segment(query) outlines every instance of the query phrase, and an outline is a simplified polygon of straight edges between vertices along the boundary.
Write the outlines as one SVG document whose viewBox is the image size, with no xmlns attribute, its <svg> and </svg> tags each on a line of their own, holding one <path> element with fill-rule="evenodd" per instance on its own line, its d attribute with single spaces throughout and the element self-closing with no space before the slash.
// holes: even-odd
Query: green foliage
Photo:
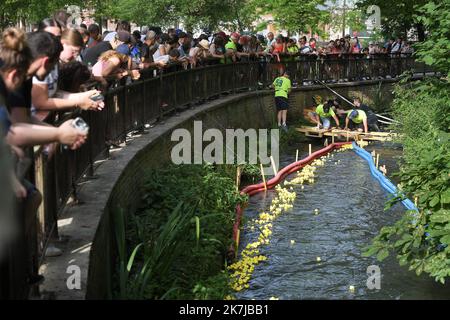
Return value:
<svg viewBox="0 0 450 320">
<path fill-rule="evenodd" d="M 439 3 L 434 2 L 430 2 L 418 9 L 419 13 L 417 16 L 417 20 L 425 26 L 427 30 L 431 30 L 424 42 L 416 44 L 416 49 L 418 49 L 417 56 L 422 61 L 447 75 L 447 77 L 450 77 L 450 61 L 449 57 L 450 49 L 450 1 L 444 1 Z"/>
<path fill-rule="evenodd" d="M 329 20 L 330 15 L 328 11 L 319 9 L 319 6 L 323 6 L 326 1 L 322 0 L 259 0 L 257 4 L 258 8 L 260 8 L 262 12 L 272 14 L 275 22 L 281 29 L 284 29 L 290 32 L 308 32 L 311 30 L 320 34 L 322 33 L 322 29 L 320 25 Z"/>
<path fill-rule="evenodd" d="M 357 8 L 348 8 L 346 5 L 345 16 L 342 6 L 342 1 L 335 0 L 330 3 L 328 7 L 331 15 L 328 23 L 333 30 L 342 30 L 345 17 L 345 26 L 350 28 L 353 31 L 362 31 L 366 29 L 365 21 L 366 15 L 361 9 Z"/>
<path fill-rule="evenodd" d="M 144 194 L 140 208 L 135 214 L 129 216 L 125 239 L 118 230 L 119 261 L 117 275 L 119 287 L 115 296 L 122 299 L 130 298 L 135 299 L 221 299 L 229 293 L 227 273 L 223 271 L 227 256 L 227 252 L 232 242 L 231 236 L 234 222 L 236 205 L 247 200 L 246 196 L 240 195 L 236 190 L 235 181 L 236 169 L 227 166 L 200 165 L 174 166 L 160 170 L 150 170 L 144 187 Z M 243 174 L 248 178 L 248 170 L 251 174 L 255 173 L 253 167 L 244 167 Z M 119 229 L 126 223 L 116 223 Z"/>
<path fill-rule="evenodd" d="M 45 18 L 51 17 L 54 13 L 56 11 L 60 9 L 64 9 L 68 4 L 73 5 L 77 5 L 81 7 L 88 5 L 90 1 L 76 0 L 71 0 L 69 3 L 65 0 L 48 0 L 44 1 L 38 0 L 3 0 L 0 4 L 0 28 L 4 28 L 13 25 L 19 21 L 19 19 L 25 20 L 31 22 L 37 22 Z"/>
<path fill-rule="evenodd" d="M 173 26 L 181 22 L 185 25 L 185 29 L 189 31 L 193 31 L 197 29 L 208 29 L 213 30 L 222 26 L 230 27 L 234 29 L 238 29 L 242 31 L 249 28 L 256 17 L 256 11 L 253 5 L 253 0 L 240 1 L 234 0 L 164 0 L 147 1 L 143 0 L 124 0 L 118 1 L 107 0 L 103 12 L 104 15 L 116 19 L 124 19 L 132 21 L 142 25 L 155 25 L 165 27 Z"/>
<path fill-rule="evenodd" d="M 428 2 L 428 0 L 392 0 L 388 1 L 384 0 L 360 0 L 355 4 L 365 12 L 368 7 L 372 5 L 376 5 L 380 7 L 381 13 L 381 17 L 382 31 L 385 37 L 406 36 L 407 32 L 413 27 L 417 27 L 423 31 L 423 26 L 414 18 L 419 12 L 419 7 L 422 6 Z"/>
<path fill-rule="evenodd" d="M 423 271 L 442 283 L 450 276 L 450 132 L 450 86 L 448 82 L 433 79 L 413 83 L 407 82 L 399 85 L 396 90 L 396 98 L 392 104 L 394 118 L 401 122 L 395 128 L 400 134 L 400 141 L 404 148 L 403 162 L 398 174 L 401 180 L 401 190 L 412 198 L 417 197 L 420 213 L 409 211 L 397 222 L 392 226 L 387 226 L 383 228 L 370 246 L 366 248 L 364 256 L 376 255 L 379 260 L 385 259 L 391 251 L 395 252 L 401 266 L 406 265 L 420 275 Z"/>
</svg>

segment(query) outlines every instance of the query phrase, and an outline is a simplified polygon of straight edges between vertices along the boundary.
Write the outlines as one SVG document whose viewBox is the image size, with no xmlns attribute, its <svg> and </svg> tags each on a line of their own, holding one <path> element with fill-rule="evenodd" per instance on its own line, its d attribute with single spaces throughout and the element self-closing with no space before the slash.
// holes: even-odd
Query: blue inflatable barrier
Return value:
<svg viewBox="0 0 450 320">
<path fill-rule="evenodd" d="M 353 143 L 353 149 L 355 153 L 368 162 L 371 174 L 380 184 L 385 190 L 393 195 L 397 195 L 398 191 L 396 186 L 385 176 L 377 169 L 373 161 L 371 154 L 366 151 L 358 146 L 354 141 Z M 407 199 L 403 199 L 402 203 L 407 210 L 413 210 L 418 212 L 418 209 L 411 200 Z"/>
<path fill-rule="evenodd" d="M 388 178 L 381 173 L 376 167 L 373 161 L 371 154 L 366 151 L 358 146 L 354 141 L 353 143 L 353 149 L 355 153 L 368 162 L 371 173 L 374 178 L 377 179 L 380 184 L 385 190 L 394 195 L 398 194 L 397 193 L 397 189 Z M 419 211 L 412 201 L 408 199 L 406 199 L 401 202 L 406 208 L 408 210 L 412 210 L 418 213 Z M 444 250 L 447 246 L 447 244 L 440 244 L 437 246 L 437 250 L 440 251 Z M 425 236 L 428 238 L 431 235 L 427 232 L 424 232 Z M 417 218 L 417 214 L 415 217 Z"/>
</svg>

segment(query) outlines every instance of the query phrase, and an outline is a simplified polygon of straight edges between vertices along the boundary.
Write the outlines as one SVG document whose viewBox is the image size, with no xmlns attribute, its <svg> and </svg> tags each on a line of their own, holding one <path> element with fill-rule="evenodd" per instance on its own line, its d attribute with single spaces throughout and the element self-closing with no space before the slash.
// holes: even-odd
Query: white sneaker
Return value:
<svg viewBox="0 0 450 320">
<path fill-rule="evenodd" d="M 52 244 L 49 244 L 49 245 L 46 250 L 45 255 L 47 257 L 52 257 L 61 256 L 63 252 L 62 251 L 62 250 L 56 247 Z"/>
</svg>

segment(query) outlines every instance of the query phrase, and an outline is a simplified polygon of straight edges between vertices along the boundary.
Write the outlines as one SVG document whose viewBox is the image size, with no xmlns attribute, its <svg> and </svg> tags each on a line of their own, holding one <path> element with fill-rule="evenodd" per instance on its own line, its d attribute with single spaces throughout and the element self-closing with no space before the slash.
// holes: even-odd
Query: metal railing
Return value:
<svg viewBox="0 0 450 320">
<path fill-rule="evenodd" d="M 298 57 L 299 61 L 292 61 L 277 63 L 261 60 L 227 64 L 219 64 L 169 73 L 160 73 L 155 77 L 153 70 L 143 71 L 140 81 L 110 89 L 105 95 L 105 109 L 100 112 L 75 111 L 68 113 L 61 112 L 52 114 L 46 121 L 56 124 L 79 115 L 87 122 L 90 128 L 88 142 L 78 150 L 72 151 L 59 146 L 52 155 L 47 153 L 44 147 L 34 154 L 34 170 L 30 175 L 43 196 L 43 203 L 39 211 L 38 217 L 27 217 L 22 227 L 38 224 L 38 228 L 23 229 L 20 240 L 29 242 L 14 248 L 20 252 L 12 253 L 4 267 L 0 266 L 0 286 L 7 284 L 9 288 L 22 287 L 28 284 L 24 281 L 31 272 L 35 272 L 42 259 L 47 241 L 52 237 L 57 237 L 56 221 L 58 216 L 71 198 L 74 203 L 80 202 L 77 191 L 77 183 L 84 179 L 93 178 L 95 161 L 108 158 L 110 147 L 125 141 L 130 132 L 144 130 L 145 126 L 158 121 L 177 109 L 218 97 L 222 94 L 237 92 L 241 90 L 256 90 L 266 87 L 282 70 L 289 69 L 293 82 L 299 86 L 316 80 L 329 81 L 344 81 L 396 77 L 405 71 L 424 74 L 432 71 L 422 64 L 418 64 L 410 57 L 373 56 L 368 58 L 361 55 L 320 57 L 308 55 Z M 1 288 L 0 292 L 3 298 L 26 298 L 26 290 L 8 290 Z"/>
</svg>

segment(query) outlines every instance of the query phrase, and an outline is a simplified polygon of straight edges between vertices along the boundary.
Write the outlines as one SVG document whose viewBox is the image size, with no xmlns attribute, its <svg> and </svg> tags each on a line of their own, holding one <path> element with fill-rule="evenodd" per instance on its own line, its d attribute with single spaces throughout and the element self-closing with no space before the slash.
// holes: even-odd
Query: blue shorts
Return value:
<svg viewBox="0 0 450 320">
<path fill-rule="evenodd" d="M 329 129 L 331 125 L 330 118 L 320 117 L 320 119 L 322 123 L 324 129 Z M 314 117 L 318 115 L 316 112 L 310 112 L 310 115 Z"/>
</svg>

